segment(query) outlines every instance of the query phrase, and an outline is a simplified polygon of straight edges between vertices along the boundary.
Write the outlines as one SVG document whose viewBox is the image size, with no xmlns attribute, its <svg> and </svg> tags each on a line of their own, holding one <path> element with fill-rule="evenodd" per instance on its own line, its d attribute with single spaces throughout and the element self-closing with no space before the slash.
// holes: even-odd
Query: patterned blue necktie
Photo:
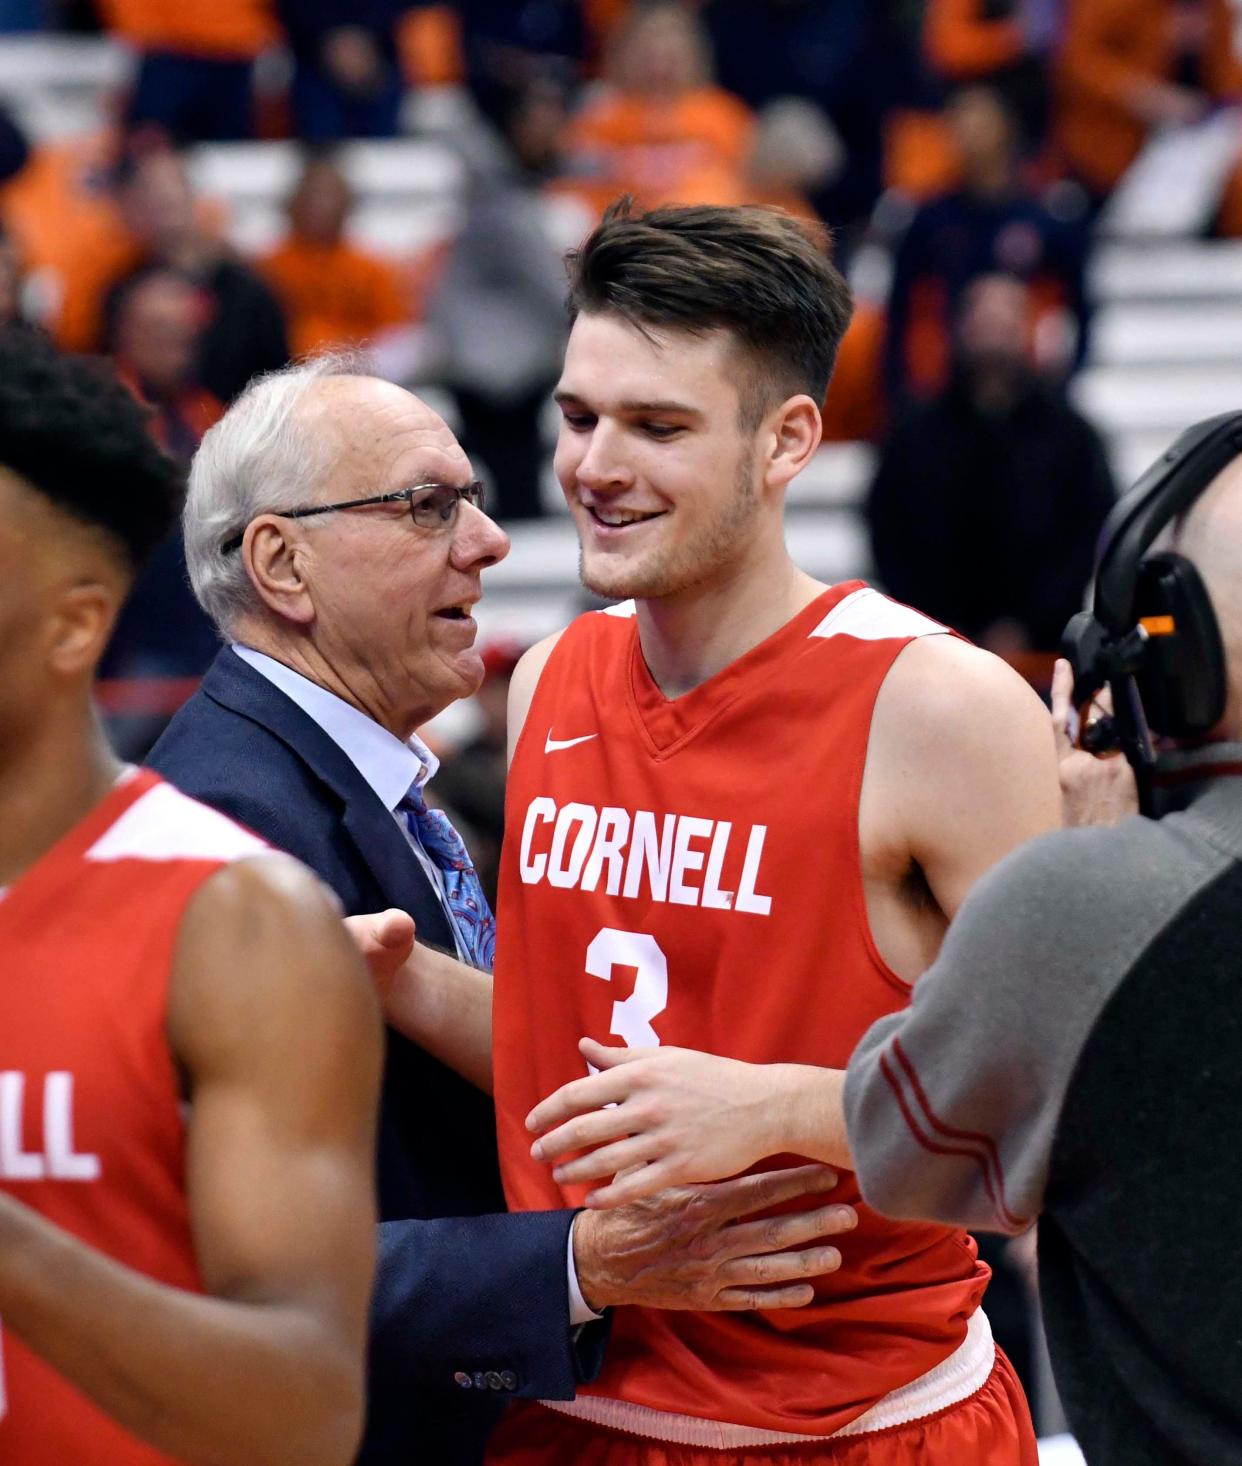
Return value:
<svg viewBox="0 0 1242 1466">
<path fill-rule="evenodd" d="M 420 788 L 415 784 L 397 806 L 408 826 L 430 859 L 442 873 L 446 901 L 467 961 L 489 973 L 494 966 L 495 921 L 475 869 L 461 837 L 441 810 L 428 807 Z"/>
</svg>

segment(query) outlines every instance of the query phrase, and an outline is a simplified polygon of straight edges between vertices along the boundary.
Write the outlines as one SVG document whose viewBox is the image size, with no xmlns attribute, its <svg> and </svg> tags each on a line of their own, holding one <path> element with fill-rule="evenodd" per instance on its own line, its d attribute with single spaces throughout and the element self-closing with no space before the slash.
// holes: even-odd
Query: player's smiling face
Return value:
<svg viewBox="0 0 1242 1466">
<path fill-rule="evenodd" d="M 618 598 L 667 596 L 719 577 L 748 553 L 761 507 L 754 467 L 754 437 L 739 425 L 738 355 L 727 333 L 653 332 L 650 338 L 613 314 L 582 314 L 574 324 L 556 397 L 563 415 L 555 458 L 556 473 L 580 533 L 582 581 L 597 594 Z"/>
</svg>

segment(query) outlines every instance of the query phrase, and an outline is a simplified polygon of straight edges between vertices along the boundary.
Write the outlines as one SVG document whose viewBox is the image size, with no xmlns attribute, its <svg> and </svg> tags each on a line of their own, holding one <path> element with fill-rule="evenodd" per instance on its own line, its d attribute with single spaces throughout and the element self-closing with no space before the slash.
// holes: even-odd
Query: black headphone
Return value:
<svg viewBox="0 0 1242 1466">
<path fill-rule="evenodd" d="M 1112 690 L 1114 710 L 1111 728 L 1136 775 L 1142 812 L 1152 813 L 1152 772 L 1155 760 L 1150 733 L 1183 739 L 1208 732 L 1223 716 L 1227 690 L 1225 656 L 1219 628 L 1205 585 L 1192 562 L 1170 551 L 1146 553 L 1161 531 L 1201 495 L 1225 466 L 1242 454 L 1242 411 L 1211 418 L 1186 430 L 1115 505 L 1102 530 L 1091 610 L 1076 614 L 1067 625 L 1062 644 L 1074 672 L 1074 707 L 1083 708 L 1106 682 Z"/>
</svg>

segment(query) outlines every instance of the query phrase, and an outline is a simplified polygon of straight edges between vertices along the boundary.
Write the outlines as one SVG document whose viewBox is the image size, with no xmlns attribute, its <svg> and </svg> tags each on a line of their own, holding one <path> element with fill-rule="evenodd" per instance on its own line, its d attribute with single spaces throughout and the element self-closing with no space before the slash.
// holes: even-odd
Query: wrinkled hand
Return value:
<svg viewBox="0 0 1242 1466">
<path fill-rule="evenodd" d="M 526 1119 L 531 1132 L 548 1132 L 531 1147 L 534 1159 L 550 1161 L 575 1150 L 591 1152 L 557 1166 L 553 1177 L 563 1185 L 615 1176 L 616 1180 L 586 1197 L 589 1207 L 618 1206 L 670 1186 L 734 1176 L 763 1158 L 789 1149 L 782 1136 L 794 1092 L 787 1079 L 794 1066 L 757 1065 L 681 1048 L 612 1048 L 583 1038 L 578 1050 L 600 1073 L 568 1083 L 538 1105 Z"/>
<path fill-rule="evenodd" d="M 382 912 L 345 918 L 345 923 L 367 965 L 382 1005 L 386 1002 L 401 968 L 412 954 L 415 934 L 415 921 L 406 913 L 394 907 Z"/>
<path fill-rule="evenodd" d="M 1072 669 L 1066 660 L 1058 659 L 1055 665 L 1051 694 L 1051 711 L 1062 795 L 1062 818 L 1064 827 L 1092 825 L 1111 826 L 1138 811 L 1138 797 L 1133 772 L 1124 757 L 1117 755 L 1100 757 L 1077 748 L 1071 735 L 1076 712 L 1071 706 L 1073 679 Z M 1112 715 L 1111 694 L 1105 689 L 1097 696 L 1096 703 L 1104 715 Z"/>
<path fill-rule="evenodd" d="M 747 1222 L 742 1219 L 801 1198 L 825 1194 L 838 1184 L 836 1172 L 818 1165 L 748 1176 L 712 1185 L 669 1189 L 640 1202 L 614 1210 L 580 1212 L 574 1220 L 574 1262 L 584 1300 L 597 1312 L 608 1306 L 639 1305 L 656 1308 L 706 1310 L 781 1309 L 805 1306 L 815 1296 L 807 1279 L 836 1271 L 842 1258 L 836 1246 L 806 1244 L 851 1230 L 858 1223 L 855 1208 L 837 1203 Z"/>
</svg>

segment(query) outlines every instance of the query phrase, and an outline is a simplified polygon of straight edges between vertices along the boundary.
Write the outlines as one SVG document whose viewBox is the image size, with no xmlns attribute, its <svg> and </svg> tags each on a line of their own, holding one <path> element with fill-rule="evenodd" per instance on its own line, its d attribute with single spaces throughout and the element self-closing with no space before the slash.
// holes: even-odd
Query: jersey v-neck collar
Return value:
<svg viewBox="0 0 1242 1466">
<path fill-rule="evenodd" d="M 745 689 L 752 689 L 775 672 L 793 647 L 804 641 L 841 598 L 862 583 L 853 581 L 829 587 L 776 631 L 702 683 L 676 698 L 668 699 L 655 682 L 645 662 L 640 641 L 637 614 L 633 618 L 630 650 L 629 683 L 631 711 L 652 754 L 659 758 L 669 757 L 730 706 Z"/>
</svg>

